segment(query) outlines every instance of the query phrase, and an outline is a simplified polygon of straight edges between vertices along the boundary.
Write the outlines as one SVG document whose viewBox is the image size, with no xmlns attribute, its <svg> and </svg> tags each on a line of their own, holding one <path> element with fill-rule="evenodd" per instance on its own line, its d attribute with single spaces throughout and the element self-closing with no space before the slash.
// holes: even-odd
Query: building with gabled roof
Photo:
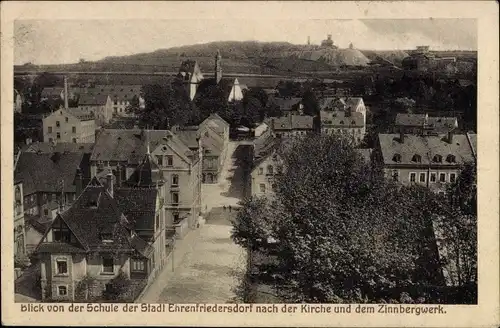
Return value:
<svg viewBox="0 0 500 328">
<path fill-rule="evenodd" d="M 447 184 L 455 182 L 463 164 L 467 162 L 471 162 L 475 160 L 473 149 L 467 135 L 463 134 L 456 134 L 450 132 L 446 135 L 408 135 L 403 133 L 397 134 L 378 134 L 378 140 L 377 159 L 384 167 L 387 177 L 400 182 L 406 185 L 417 184 L 429 187 L 432 190 L 438 192 L 445 192 Z"/>
<path fill-rule="evenodd" d="M 95 142 L 95 130 L 96 128 L 94 116 L 91 114 L 83 112 L 75 108 L 61 108 L 42 119 L 43 131 L 43 138 L 44 142 L 85 143 L 91 143 Z"/>
<path fill-rule="evenodd" d="M 458 128 L 458 119 L 455 117 L 432 117 L 427 114 L 417 114 L 397 113 L 394 124 L 394 133 L 399 133 L 427 135 L 432 135 L 445 134 Z"/>
<path fill-rule="evenodd" d="M 277 137 L 287 137 L 303 135 L 313 131 L 313 116 L 303 115 L 289 115 L 282 117 L 269 119 L 269 125 L 271 129 L 273 135 Z"/>
<path fill-rule="evenodd" d="M 329 134 L 337 133 L 346 135 L 352 138 L 354 144 L 359 144 L 363 139 L 366 133 L 366 128 L 363 113 L 359 112 L 341 111 L 320 111 L 321 125 L 321 129 L 322 133 Z"/>
<path fill-rule="evenodd" d="M 47 299 L 65 301 L 72 301 L 86 297 L 102 297 L 106 290 L 111 288 L 110 284 L 114 278 L 121 274 L 132 280 L 146 280 L 156 268 L 155 257 L 155 250 L 151 244 L 139 236 L 134 228 L 135 224 L 125 216 L 118 202 L 113 196 L 113 186 L 106 188 L 94 177 L 70 208 L 58 214 L 36 248 L 35 252 L 40 257 L 41 271 L 42 298 Z M 93 279 L 92 286 L 82 286 L 80 281 Z M 155 205 L 155 201 L 150 201 L 148 208 Z"/>
<path fill-rule="evenodd" d="M 78 101 L 78 109 L 84 113 L 94 115 L 96 121 L 98 125 L 109 123 L 112 117 L 113 113 L 113 103 L 110 96 L 107 94 L 101 94 L 97 95 L 86 93 L 88 94 L 81 94 Z"/>
</svg>

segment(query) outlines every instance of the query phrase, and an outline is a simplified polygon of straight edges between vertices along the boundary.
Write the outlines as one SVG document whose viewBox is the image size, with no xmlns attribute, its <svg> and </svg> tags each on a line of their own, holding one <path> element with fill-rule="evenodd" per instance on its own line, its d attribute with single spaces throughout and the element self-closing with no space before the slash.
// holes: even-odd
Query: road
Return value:
<svg viewBox="0 0 500 328">
<path fill-rule="evenodd" d="M 204 185 L 202 189 L 204 204 L 207 204 L 209 213 L 206 219 L 206 223 L 197 230 L 190 232 L 185 239 L 177 242 L 174 251 L 174 267 L 166 267 L 138 301 L 146 303 L 223 303 L 240 301 L 237 294 L 241 276 L 246 272 L 246 254 L 244 249 L 233 243 L 231 236 L 231 219 L 237 214 L 234 209 L 247 191 L 246 184 L 244 158 L 249 155 L 249 146 L 241 145 L 237 142 L 231 142 L 219 183 L 212 185 Z M 230 204 L 232 208 L 231 212 L 222 208 Z"/>
</svg>

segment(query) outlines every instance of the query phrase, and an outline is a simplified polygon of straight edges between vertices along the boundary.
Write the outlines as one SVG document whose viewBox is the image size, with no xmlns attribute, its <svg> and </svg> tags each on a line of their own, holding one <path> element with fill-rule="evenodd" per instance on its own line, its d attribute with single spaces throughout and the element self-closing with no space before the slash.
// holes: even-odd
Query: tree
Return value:
<svg viewBox="0 0 500 328">
<path fill-rule="evenodd" d="M 130 102 L 130 103 L 125 109 L 126 112 L 129 113 L 136 113 L 140 110 L 140 106 L 139 99 L 136 95 L 134 95 Z"/>
<path fill-rule="evenodd" d="M 401 299 L 401 291 L 420 282 L 430 282 L 436 273 L 421 265 L 419 260 L 430 254 L 426 252 L 429 240 L 425 234 L 431 222 L 431 210 L 428 206 L 428 198 L 432 197 L 425 189 L 400 187 L 385 179 L 381 170 L 365 162 L 352 146 L 349 139 L 336 135 L 311 135 L 304 139 L 293 141 L 281 150 L 285 171 L 283 175 L 276 177 L 276 191 L 272 201 L 264 207 L 261 200 L 252 200 L 244 205 L 242 211 L 243 215 L 238 217 L 234 226 L 237 231 L 251 223 L 246 232 L 252 232 L 244 240 L 262 240 L 266 235 L 278 240 L 279 246 L 277 271 L 287 284 L 287 302 L 376 302 L 382 299 L 388 301 Z M 245 245 L 240 239 L 235 238 L 235 242 Z M 249 222 L 252 217 L 258 217 L 255 221 Z"/>
<path fill-rule="evenodd" d="M 307 90 L 304 94 L 304 95 L 302 99 L 302 103 L 304 110 L 304 114 L 306 115 L 310 115 L 314 117 L 313 122 L 313 127 L 316 132 L 322 131 L 321 130 L 320 109 L 318 101 L 313 91 L 311 90 Z"/>
<path fill-rule="evenodd" d="M 228 122 L 231 122 L 232 112 L 225 94 L 219 85 L 214 84 L 212 85 L 208 85 L 195 99 L 195 107 L 199 110 L 202 120 L 209 116 L 210 114 L 215 113 L 219 115 Z"/>
<path fill-rule="evenodd" d="M 442 211 L 434 218 L 434 229 L 436 236 L 440 240 L 441 255 L 441 260 L 447 272 L 451 284 L 457 286 L 466 286 L 470 284 L 477 284 L 477 185 L 476 166 L 472 163 L 466 163 L 463 167 L 459 176 L 455 183 L 451 185 L 448 189 L 447 197 L 440 198 L 442 199 L 433 205 Z"/>
</svg>

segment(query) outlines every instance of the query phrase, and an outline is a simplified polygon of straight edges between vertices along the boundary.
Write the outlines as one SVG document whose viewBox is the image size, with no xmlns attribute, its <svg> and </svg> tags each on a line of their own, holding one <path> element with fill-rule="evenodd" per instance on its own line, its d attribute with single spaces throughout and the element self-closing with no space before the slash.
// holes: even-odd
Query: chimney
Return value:
<svg viewBox="0 0 500 328">
<path fill-rule="evenodd" d="M 122 183 L 121 178 L 122 171 L 122 167 L 119 163 L 117 166 L 117 172 L 116 181 L 117 187 L 121 187 Z"/>
<path fill-rule="evenodd" d="M 68 85 L 67 78 L 65 75 L 64 80 L 64 108 L 67 110 L 69 108 L 68 101 Z"/>
<path fill-rule="evenodd" d="M 448 131 L 448 143 L 451 144 L 453 143 L 453 139 L 454 135 L 453 130 L 449 130 L 451 131 Z"/>
<path fill-rule="evenodd" d="M 404 136 L 405 138 L 403 128 L 401 128 L 400 131 L 400 136 L 399 140 L 400 138 L 400 143 L 404 143 Z"/>
<path fill-rule="evenodd" d="M 75 184 L 76 186 L 76 196 L 74 197 L 78 197 L 81 193 L 83 188 L 83 179 L 81 170 L 78 166 L 77 171 Z"/>
<path fill-rule="evenodd" d="M 113 196 L 113 175 L 110 167 L 106 177 L 108 191 L 110 194 L 112 198 Z"/>
</svg>

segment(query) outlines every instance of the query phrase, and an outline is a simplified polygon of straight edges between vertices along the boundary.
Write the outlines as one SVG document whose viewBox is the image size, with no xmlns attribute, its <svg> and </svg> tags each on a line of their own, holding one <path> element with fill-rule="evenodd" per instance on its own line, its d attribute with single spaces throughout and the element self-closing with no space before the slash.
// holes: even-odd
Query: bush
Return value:
<svg viewBox="0 0 500 328">
<path fill-rule="evenodd" d="M 103 294 L 104 299 L 109 300 L 119 300 L 124 298 L 129 291 L 131 286 L 132 282 L 126 275 L 123 271 L 119 271 L 121 272 L 116 277 L 111 280 Z"/>
</svg>

